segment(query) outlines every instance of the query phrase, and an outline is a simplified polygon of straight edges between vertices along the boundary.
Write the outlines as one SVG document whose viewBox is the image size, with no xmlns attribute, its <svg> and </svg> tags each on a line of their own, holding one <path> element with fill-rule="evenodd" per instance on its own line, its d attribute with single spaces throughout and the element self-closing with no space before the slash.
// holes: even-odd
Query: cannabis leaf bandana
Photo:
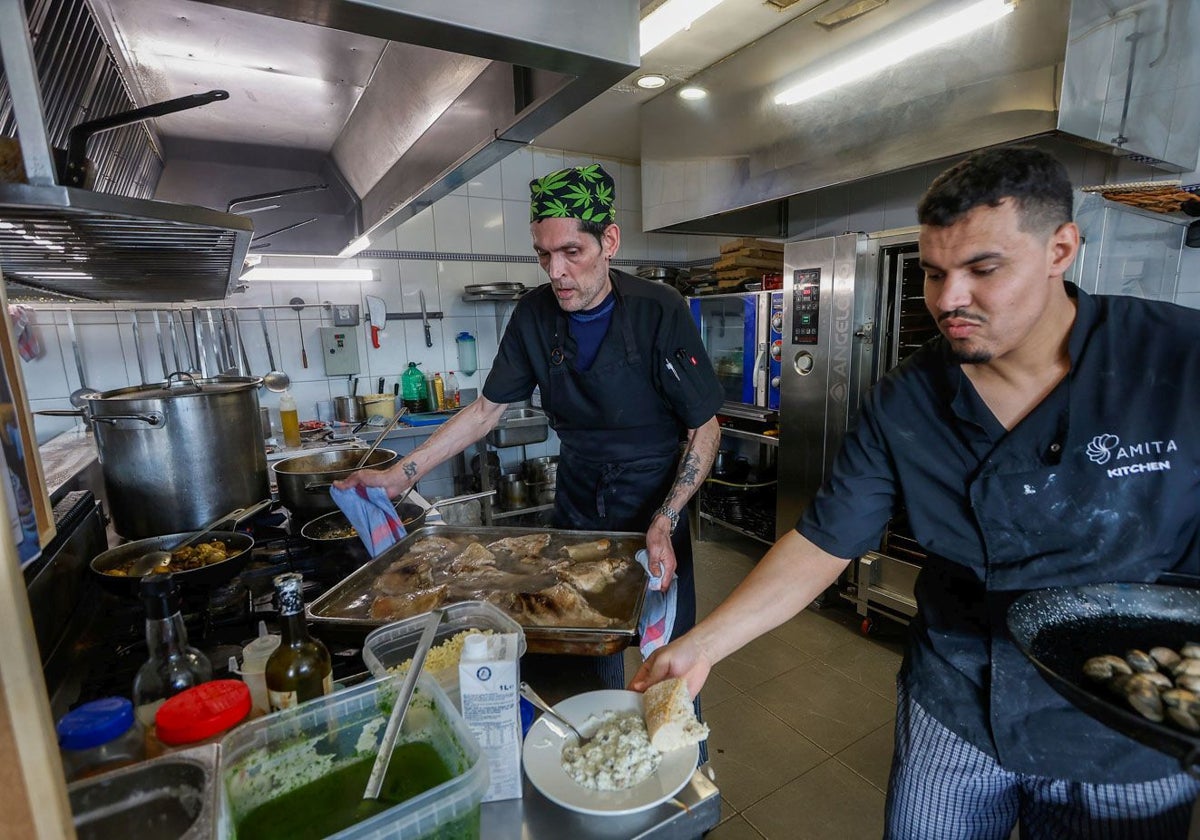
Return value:
<svg viewBox="0 0 1200 840">
<path fill-rule="evenodd" d="M 614 197 L 614 183 L 611 176 L 598 164 L 560 170 L 531 181 L 531 221 L 546 218 L 574 218 L 586 221 L 609 223 L 615 221 Z"/>
</svg>

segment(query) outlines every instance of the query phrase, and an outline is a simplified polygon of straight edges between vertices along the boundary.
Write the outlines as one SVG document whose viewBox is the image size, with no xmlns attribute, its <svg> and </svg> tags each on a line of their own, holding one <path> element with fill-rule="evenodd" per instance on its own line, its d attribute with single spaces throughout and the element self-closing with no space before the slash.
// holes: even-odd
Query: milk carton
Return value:
<svg viewBox="0 0 1200 840">
<path fill-rule="evenodd" d="M 518 636 L 514 634 L 471 634 L 465 639 L 459 666 L 460 695 L 462 715 L 488 760 L 490 783 L 483 802 L 522 797 L 521 756 L 521 731 L 519 709 Z"/>
</svg>

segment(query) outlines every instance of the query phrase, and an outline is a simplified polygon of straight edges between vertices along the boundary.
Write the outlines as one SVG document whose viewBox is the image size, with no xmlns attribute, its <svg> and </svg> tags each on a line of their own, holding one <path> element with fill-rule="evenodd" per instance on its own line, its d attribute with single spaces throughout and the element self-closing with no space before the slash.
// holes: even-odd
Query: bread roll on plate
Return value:
<svg viewBox="0 0 1200 840">
<path fill-rule="evenodd" d="M 671 678 L 651 686 L 644 692 L 643 703 L 644 717 L 651 744 L 659 752 L 667 752 L 698 743 L 708 737 L 709 731 L 707 726 L 695 718 L 691 698 L 684 680 L 680 678 Z"/>
</svg>

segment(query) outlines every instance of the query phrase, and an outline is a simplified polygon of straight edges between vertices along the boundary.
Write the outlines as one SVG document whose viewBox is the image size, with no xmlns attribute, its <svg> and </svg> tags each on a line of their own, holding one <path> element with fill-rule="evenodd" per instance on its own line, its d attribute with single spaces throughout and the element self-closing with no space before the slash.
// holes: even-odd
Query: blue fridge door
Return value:
<svg viewBox="0 0 1200 840">
<path fill-rule="evenodd" d="M 756 394 L 756 364 L 762 340 L 761 333 L 760 292 L 704 296 L 689 299 L 689 305 L 707 353 L 723 389 L 725 401 L 750 405 L 761 405 L 762 394 Z"/>
</svg>

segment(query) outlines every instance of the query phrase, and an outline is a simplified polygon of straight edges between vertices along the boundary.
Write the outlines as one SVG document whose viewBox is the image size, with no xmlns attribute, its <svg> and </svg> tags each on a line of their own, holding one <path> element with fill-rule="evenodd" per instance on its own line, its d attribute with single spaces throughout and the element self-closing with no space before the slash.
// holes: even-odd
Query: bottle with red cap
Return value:
<svg viewBox="0 0 1200 840">
<path fill-rule="evenodd" d="M 155 716 L 155 735 L 158 742 L 169 752 L 216 741 L 232 728 L 246 719 L 251 711 L 252 703 L 249 687 L 243 682 L 233 678 L 207 682 L 184 691 L 167 700 L 158 710 Z"/>
<path fill-rule="evenodd" d="M 266 682 L 271 710 L 276 711 L 294 706 L 307 700 L 332 693 L 332 662 L 327 649 L 323 643 L 311 637 L 306 624 L 302 590 L 302 576 L 298 573 L 284 573 L 273 578 L 281 625 L 281 645 L 270 655 L 265 670 Z"/>
</svg>

